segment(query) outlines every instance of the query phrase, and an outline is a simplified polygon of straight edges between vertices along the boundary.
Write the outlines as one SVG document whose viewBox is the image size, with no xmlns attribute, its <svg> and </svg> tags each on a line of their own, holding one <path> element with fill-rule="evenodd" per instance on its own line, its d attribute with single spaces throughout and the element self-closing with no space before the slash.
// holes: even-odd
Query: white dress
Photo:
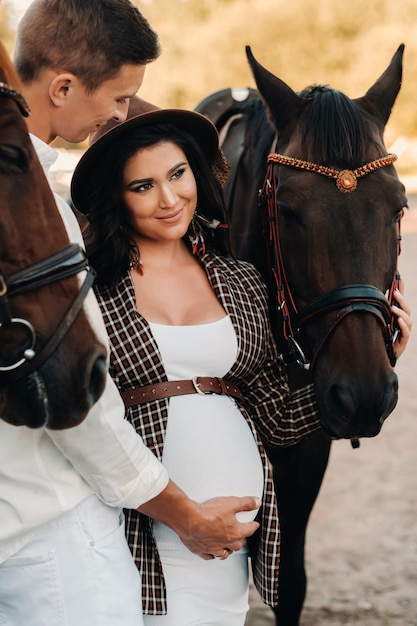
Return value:
<svg viewBox="0 0 417 626">
<path fill-rule="evenodd" d="M 233 399 L 227 396 L 193 394 L 170 398 L 167 428 L 162 461 L 173 481 L 193 499 L 203 501 L 213 497 L 227 495 L 263 497 L 263 471 L 259 452 L 249 427 Z M 145 626 L 243 626 L 248 608 L 248 568 L 246 547 L 224 560 L 205 561 L 188 550 L 175 533 L 163 524 L 154 521 L 154 531 L 166 581 L 168 616 L 144 616 Z M 168 380 L 190 379 L 196 376 L 225 376 L 235 361 L 237 352 L 237 340 L 230 318 L 227 316 L 213 323 L 189 326 L 174 326 L 151 323 L 151 329 L 159 348 Z M 254 519 L 257 511 L 238 514 L 240 519 L 246 521 Z"/>
</svg>

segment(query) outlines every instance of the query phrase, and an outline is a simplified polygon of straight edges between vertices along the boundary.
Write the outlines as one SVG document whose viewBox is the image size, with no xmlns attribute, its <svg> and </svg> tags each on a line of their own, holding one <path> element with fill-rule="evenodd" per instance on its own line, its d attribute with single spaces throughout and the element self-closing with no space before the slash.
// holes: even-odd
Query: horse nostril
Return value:
<svg viewBox="0 0 417 626">
<path fill-rule="evenodd" d="M 102 355 L 97 358 L 94 363 L 92 368 L 88 387 L 88 391 L 89 399 L 92 405 L 99 399 L 102 394 L 104 390 L 106 378 L 108 370 L 108 363 L 106 357 Z"/>
<path fill-rule="evenodd" d="M 354 417 L 356 409 L 355 408 L 355 401 L 349 385 L 339 382 L 331 385 L 326 395 L 326 404 L 330 413 L 339 419 L 347 422 L 350 419 Z"/>
</svg>

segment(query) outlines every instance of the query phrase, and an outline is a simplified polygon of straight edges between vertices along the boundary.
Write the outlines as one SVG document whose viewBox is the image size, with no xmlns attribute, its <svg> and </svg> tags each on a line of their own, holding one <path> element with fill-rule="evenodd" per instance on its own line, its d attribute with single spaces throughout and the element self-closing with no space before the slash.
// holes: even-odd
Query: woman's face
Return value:
<svg viewBox="0 0 417 626">
<path fill-rule="evenodd" d="M 128 221 L 133 231 L 139 238 L 157 241 L 164 241 L 181 239 L 185 235 L 197 205 L 197 186 L 192 170 L 182 149 L 170 141 L 163 141 L 152 146 L 141 149 L 126 162 L 123 174 L 123 198 L 127 211 Z"/>
</svg>

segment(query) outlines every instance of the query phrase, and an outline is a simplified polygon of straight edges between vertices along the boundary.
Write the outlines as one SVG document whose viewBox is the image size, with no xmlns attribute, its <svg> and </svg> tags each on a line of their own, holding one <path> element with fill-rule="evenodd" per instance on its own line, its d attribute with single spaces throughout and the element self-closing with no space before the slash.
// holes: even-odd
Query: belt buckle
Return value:
<svg viewBox="0 0 417 626">
<path fill-rule="evenodd" d="M 194 388 L 197 394 L 204 396 L 207 395 L 220 395 L 218 394 L 220 393 L 213 389 L 213 390 L 202 391 L 200 388 L 200 383 L 198 383 L 199 376 L 195 377 L 194 376 L 191 380 Z"/>
<path fill-rule="evenodd" d="M 193 377 L 192 379 L 192 383 L 195 390 L 198 395 L 206 396 L 206 392 L 203 392 L 200 388 L 200 383 L 198 383 L 198 378 L 200 377 Z"/>
</svg>

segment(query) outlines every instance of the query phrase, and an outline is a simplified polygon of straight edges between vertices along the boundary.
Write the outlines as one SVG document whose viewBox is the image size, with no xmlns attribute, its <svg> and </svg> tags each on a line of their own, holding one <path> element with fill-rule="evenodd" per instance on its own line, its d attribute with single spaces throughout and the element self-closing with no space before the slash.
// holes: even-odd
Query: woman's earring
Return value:
<svg viewBox="0 0 417 626">
<path fill-rule="evenodd" d="M 131 255 L 129 266 L 130 270 L 135 269 L 136 269 L 139 274 L 143 276 L 143 266 L 140 260 L 140 253 L 139 249 L 136 245 L 135 248 L 132 250 Z"/>
<path fill-rule="evenodd" d="M 202 228 L 199 222 L 198 217 L 195 212 L 190 224 L 188 234 L 189 238 L 192 248 L 192 254 L 195 255 L 200 252 L 204 255 L 206 250 L 205 243 Z"/>
</svg>

